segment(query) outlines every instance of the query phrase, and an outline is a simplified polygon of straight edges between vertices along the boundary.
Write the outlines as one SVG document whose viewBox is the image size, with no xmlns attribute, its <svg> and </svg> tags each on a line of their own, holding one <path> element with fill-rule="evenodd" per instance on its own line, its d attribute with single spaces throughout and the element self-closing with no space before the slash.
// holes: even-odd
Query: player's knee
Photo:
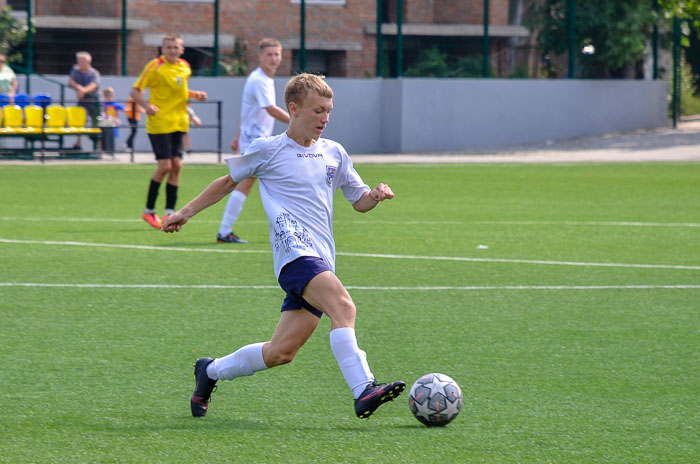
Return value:
<svg viewBox="0 0 700 464">
<path fill-rule="evenodd" d="M 353 326 L 355 321 L 356 315 L 356 307 L 351 298 L 345 298 L 338 302 L 337 306 L 332 313 L 328 314 L 332 321 L 341 325 L 342 326 Z"/>
</svg>

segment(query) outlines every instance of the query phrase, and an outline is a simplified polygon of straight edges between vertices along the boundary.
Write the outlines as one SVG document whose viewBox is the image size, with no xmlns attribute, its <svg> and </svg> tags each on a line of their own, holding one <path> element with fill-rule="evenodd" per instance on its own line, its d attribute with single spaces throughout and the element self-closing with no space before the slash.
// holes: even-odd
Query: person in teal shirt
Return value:
<svg viewBox="0 0 700 464">
<path fill-rule="evenodd" d="M 7 63 L 7 56 L 0 52 L 0 93 L 5 94 L 9 97 L 9 103 L 13 105 L 15 95 L 17 91 L 18 85 L 15 73 Z"/>
</svg>

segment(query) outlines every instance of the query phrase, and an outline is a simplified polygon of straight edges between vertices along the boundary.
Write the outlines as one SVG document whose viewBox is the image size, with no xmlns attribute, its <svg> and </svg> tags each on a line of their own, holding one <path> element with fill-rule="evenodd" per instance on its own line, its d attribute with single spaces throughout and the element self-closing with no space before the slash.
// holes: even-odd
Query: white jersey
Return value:
<svg viewBox="0 0 700 464">
<path fill-rule="evenodd" d="M 266 110 L 266 108 L 276 104 L 276 96 L 274 84 L 274 80 L 270 77 L 266 75 L 262 69 L 258 67 L 247 77 L 244 87 L 242 97 L 240 120 L 240 142 L 241 153 L 244 153 L 249 143 L 256 138 L 270 136 L 273 132 L 275 120 Z"/>
<path fill-rule="evenodd" d="M 310 147 L 301 146 L 284 133 L 273 137 L 259 138 L 253 141 L 244 155 L 225 159 L 232 177 L 236 183 L 250 177 L 258 178 L 262 202 L 268 218 L 275 273 L 278 278 L 284 265 L 302 256 L 314 256 L 323 259 L 334 272 L 335 269 L 335 249 L 332 226 L 333 218 L 333 202 L 335 190 L 340 188 L 345 198 L 352 204 L 361 198 L 364 193 L 370 190 L 355 170 L 344 148 L 336 142 L 321 138 Z"/>
</svg>

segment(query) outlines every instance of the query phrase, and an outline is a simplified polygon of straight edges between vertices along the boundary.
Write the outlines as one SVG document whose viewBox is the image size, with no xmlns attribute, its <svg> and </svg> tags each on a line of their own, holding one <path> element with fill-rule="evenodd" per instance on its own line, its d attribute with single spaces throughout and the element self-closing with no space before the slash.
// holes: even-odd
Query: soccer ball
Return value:
<svg viewBox="0 0 700 464">
<path fill-rule="evenodd" d="M 461 409 L 463 401 L 461 390 L 459 386 L 453 379 L 446 375 L 438 373 L 431 373 L 423 376 L 416 381 L 411 388 L 409 396 L 409 404 L 411 411 L 418 420 L 428 426 L 445 426 L 457 416 Z"/>
</svg>

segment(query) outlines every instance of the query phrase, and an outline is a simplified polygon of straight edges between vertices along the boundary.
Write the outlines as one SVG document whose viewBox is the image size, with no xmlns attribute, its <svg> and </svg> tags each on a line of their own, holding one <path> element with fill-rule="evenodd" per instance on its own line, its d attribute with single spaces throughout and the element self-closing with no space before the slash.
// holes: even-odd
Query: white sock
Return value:
<svg viewBox="0 0 700 464">
<path fill-rule="evenodd" d="M 209 378 L 216 380 L 232 380 L 238 377 L 245 376 L 249 376 L 259 371 L 268 369 L 263 360 L 262 349 L 264 342 L 247 345 L 224 357 L 216 359 L 207 366 L 207 374 Z"/>
<path fill-rule="evenodd" d="M 374 381 L 374 377 L 368 365 L 365 352 L 359 349 L 357 342 L 354 328 L 348 327 L 333 329 L 330 333 L 330 342 L 333 353 L 337 361 L 346 382 L 352 391 L 354 398 L 358 398 L 368 384 Z"/>
<path fill-rule="evenodd" d="M 247 197 L 247 195 L 235 189 L 230 195 L 223 215 L 219 233 L 220 235 L 225 236 L 232 232 L 232 228 L 241 212 L 245 201 Z"/>
</svg>

